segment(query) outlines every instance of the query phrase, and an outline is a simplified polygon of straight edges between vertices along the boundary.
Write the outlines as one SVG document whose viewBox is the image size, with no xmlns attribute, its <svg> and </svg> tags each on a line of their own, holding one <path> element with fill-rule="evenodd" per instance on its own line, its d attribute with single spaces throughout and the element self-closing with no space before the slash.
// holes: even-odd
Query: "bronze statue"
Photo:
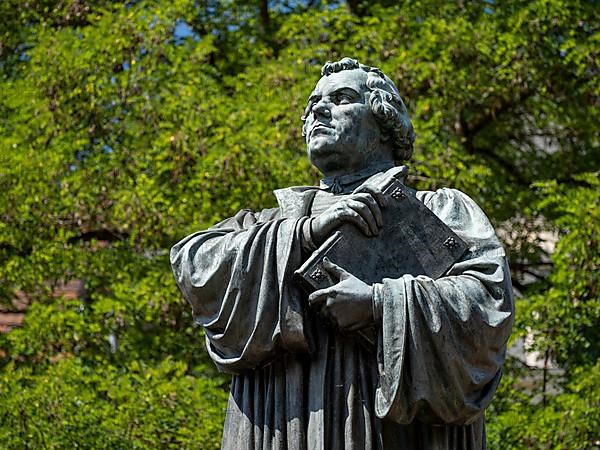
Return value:
<svg viewBox="0 0 600 450">
<path fill-rule="evenodd" d="M 486 216 L 468 196 L 451 188 L 434 192 L 402 190 L 401 196 L 410 195 L 434 214 L 453 234 L 443 242 L 450 248 L 462 242 L 461 256 L 438 278 L 408 271 L 384 277 L 373 266 L 369 283 L 355 276 L 349 269 L 324 259 L 321 267 L 334 284 L 308 294 L 294 274 L 338 229 L 352 227 L 362 239 L 376 239 L 386 227 L 385 213 L 390 201 L 383 187 L 393 180 L 403 182 L 407 169 L 400 164 L 412 155 L 414 131 L 396 85 L 379 70 L 346 58 L 326 65 L 305 109 L 303 130 L 309 159 L 324 175 L 320 187 L 292 187 L 274 191 L 280 207 L 256 212 L 245 210 L 209 229 L 192 234 L 173 247 L 170 259 L 179 288 L 192 307 L 195 321 L 204 327 L 209 354 L 219 369 L 233 375 L 223 439 L 223 449 L 481 449 L 485 447 L 484 413 L 498 385 L 513 318 L 512 288 L 505 253 Z M 420 250 L 394 247 L 395 239 L 386 238 L 383 248 L 398 255 Z M 361 254 L 348 251 L 347 261 L 361 265 Z M 371 345 L 360 337 L 372 329 Z"/>
</svg>

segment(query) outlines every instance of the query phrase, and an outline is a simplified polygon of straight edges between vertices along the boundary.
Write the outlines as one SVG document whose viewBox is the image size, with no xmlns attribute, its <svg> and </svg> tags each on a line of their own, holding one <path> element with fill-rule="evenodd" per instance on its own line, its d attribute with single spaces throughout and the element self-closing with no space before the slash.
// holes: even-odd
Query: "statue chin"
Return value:
<svg viewBox="0 0 600 450">
<path fill-rule="evenodd" d="M 348 157 L 347 159 L 348 152 L 340 149 L 337 141 L 332 139 L 323 139 L 319 136 L 310 140 L 307 146 L 307 151 L 309 159 L 314 166 L 324 173 L 334 170 L 336 171 L 343 170 L 349 161 Z"/>
</svg>

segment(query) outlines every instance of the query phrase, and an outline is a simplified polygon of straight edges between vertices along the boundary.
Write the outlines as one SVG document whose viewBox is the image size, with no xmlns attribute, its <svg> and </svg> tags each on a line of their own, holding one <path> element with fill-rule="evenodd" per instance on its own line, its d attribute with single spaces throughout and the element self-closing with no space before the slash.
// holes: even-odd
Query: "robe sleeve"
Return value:
<svg viewBox="0 0 600 450">
<path fill-rule="evenodd" d="M 301 253 L 299 236 L 304 218 L 296 220 L 277 218 L 272 210 L 256 215 L 250 211 L 242 210 L 234 217 L 223 222 L 208 230 L 195 233 L 185 238 L 173 247 L 170 254 L 170 260 L 177 283 L 185 299 L 191 304 L 195 322 L 204 327 L 209 355 L 221 371 L 235 374 L 256 368 L 269 361 L 280 351 L 308 351 L 307 342 L 304 336 L 302 296 L 291 283 L 293 270 L 301 264 Z"/>
<path fill-rule="evenodd" d="M 379 417 L 407 425 L 416 419 L 428 423 L 461 425 L 471 423 L 481 415 L 490 402 L 499 382 L 514 313 L 512 290 L 509 271 L 504 251 L 484 213 L 469 197 L 456 190 L 442 189 L 434 193 L 426 193 L 422 199 L 427 206 L 468 244 L 468 251 L 443 277 L 435 280 L 425 276 L 403 276 L 398 279 L 384 279 L 381 285 L 377 285 L 375 303 L 380 320 L 378 352 L 379 374 L 379 385 L 376 392 L 376 412 Z"/>
</svg>

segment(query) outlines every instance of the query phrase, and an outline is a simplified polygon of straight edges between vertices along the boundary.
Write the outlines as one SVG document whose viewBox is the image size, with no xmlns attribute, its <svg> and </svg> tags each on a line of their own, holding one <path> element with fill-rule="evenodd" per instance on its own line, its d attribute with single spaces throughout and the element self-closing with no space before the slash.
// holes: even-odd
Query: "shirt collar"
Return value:
<svg viewBox="0 0 600 450">
<path fill-rule="evenodd" d="M 379 162 L 353 173 L 344 175 L 328 177 L 325 178 L 320 181 L 320 188 L 321 188 L 334 194 L 346 194 L 352 192 L 358 185 L 358 184 L 377 173 L 382 172 L 394 167 L 394 164 L 390 162 Z"/>
</svg>

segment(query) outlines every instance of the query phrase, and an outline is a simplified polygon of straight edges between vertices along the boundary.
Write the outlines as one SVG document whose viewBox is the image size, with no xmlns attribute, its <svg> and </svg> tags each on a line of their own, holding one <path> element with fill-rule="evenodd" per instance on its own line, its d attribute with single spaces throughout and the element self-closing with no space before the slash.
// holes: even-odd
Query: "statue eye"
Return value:
<svg viewBox="0 0 600 450">
<path fill-rule="evenodd" d="M 335 96 L 335 103 L 339 105 L 349 104 L 352 103 L 353 98 L 349 95 L 344 93 L 341 93 Z"/>
</svg>

